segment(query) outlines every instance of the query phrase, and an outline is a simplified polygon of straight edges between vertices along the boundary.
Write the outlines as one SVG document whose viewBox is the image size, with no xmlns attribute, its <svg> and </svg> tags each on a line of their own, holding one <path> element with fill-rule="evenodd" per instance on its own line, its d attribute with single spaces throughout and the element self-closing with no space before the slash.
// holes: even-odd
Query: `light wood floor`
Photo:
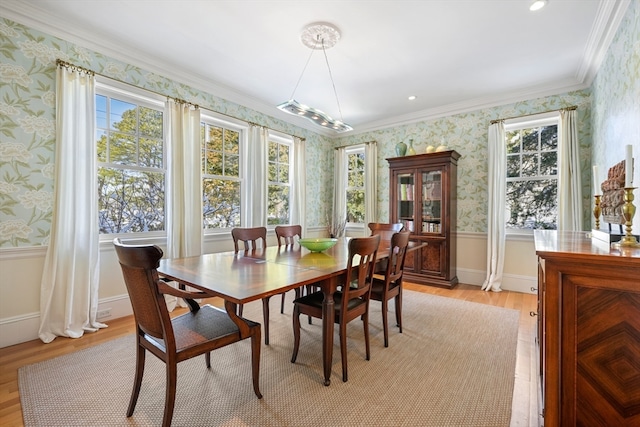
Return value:
<svg viewBox="0 0 640 427">
<path fill-rule="evenodd" d="M 45 344 L 38 340 L 28 342 L 0 349 L 0 425 L 7 427 L 12 426 L 23 426 L 22 416 L 17 377 L 19 368 L 106 342 L 129 334 L 133 334 L 135 330 L 132 315 L 106 322 L 110 326 L 95 333 L 88 333 L 80 339 L 58 338 L 51 343 Z M 406 283 L 404 288 L 412 290 L 469 301 L 518 310 L 520 311 L 519 337 L 513 412 L 517 419 L 511 426 L 523 426 L 536 425 L 531 414 L 535 414 L 534 404 L 537 396 L 529 394 L 531 380 L 530 371 L 533 339 L 535 331 L 535 319 L 529 315 L 530 311 L 536 311 L 536 297 L 532 295 L 507 291 L 498 293 L 481 291 L 479 287 L 460 284 L 454 290 L 443 289 Z M 174 314 L 179 314 L 181 310 L 175 310 Z"/>
</svg>

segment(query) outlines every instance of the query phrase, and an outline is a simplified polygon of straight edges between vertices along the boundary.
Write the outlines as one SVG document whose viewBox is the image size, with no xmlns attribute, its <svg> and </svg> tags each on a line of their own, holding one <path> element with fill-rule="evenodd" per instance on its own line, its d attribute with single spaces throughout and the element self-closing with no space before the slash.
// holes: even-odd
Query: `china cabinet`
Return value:
<svg viewBox="0 0 640 427">
<path fill-rule="evenodd" d="M 405 262 L 404 276 L 406 280 L 416 283 L 451 288 L 459 282 L 456 273 L 456 252 L 455 239 L 451 237 L 456 225 L 456 202 L 457 164 L 460 154 L 453 150 L 440 152 L 391 158 L 387 158 L 390 172 L 390 222 L 402 222 L 407 230 L 411 232 L 411 240 L 425 244 L 421 249 L 408 253 Z"/>
</svg>

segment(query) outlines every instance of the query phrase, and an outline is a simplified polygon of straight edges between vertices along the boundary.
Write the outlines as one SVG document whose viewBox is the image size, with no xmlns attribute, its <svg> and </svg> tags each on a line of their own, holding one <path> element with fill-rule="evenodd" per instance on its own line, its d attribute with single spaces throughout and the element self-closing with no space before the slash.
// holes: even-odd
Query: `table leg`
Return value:
<svg viewBox="0 0 640 427">
<path fill-rule="evenodd" d="M 323 357 L 324 379 L 324 385 L 329 387 L 330 381 L 332 364 L 333 344 L 335 310 L 333 295 L 335 291 L 335 279 L 330 279 L 323 282 L 321 286 L 324 296 L 322 307 L 323 312 L 322 317 Z"/>
</svg>

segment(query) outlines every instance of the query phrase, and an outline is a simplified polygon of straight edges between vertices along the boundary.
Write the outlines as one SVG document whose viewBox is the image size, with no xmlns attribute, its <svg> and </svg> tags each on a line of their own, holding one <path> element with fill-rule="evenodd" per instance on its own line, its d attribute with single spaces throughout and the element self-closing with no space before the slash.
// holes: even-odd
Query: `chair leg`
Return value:
<svg viewBox="0 0 640 427">
<path fill-rule="evenodd" d="M 242 317 L 243 311 L 243 304 L 239 304 L 238 307 L 238 316 L 241 317 Z"/>
<path fill-rule="evenodd" d="M 136 370 L 134 380 L 134 384 L 129 404 L 126 415 L 128 417 L 132 417 L 135 408 L 140 391 L 144 371 L 146 351 L 143 347 L 138 344 L 136 348 Z M 139 340 L 140 336 L 135 339 Z"/>
<path fill-rule="evenodd" d="M 251 336 L 252 370 L 252 379 L 254 392 L 259 399 L 261 399 L 262 395 L 259 389 L 259 371 L 260 365 L 261 337 L 260 328 L 255 328 L 255 334 Z"/>
<path fill-rule="evenodd" d="M 370 344 L 369 327 L 368 314 L 368 310 L 363 316 L 364 335 L 365 339 L 366 355 L 366 360 L 370 360 Z"/>
<path fill-rule="evenodd" d="M 164 413 L 162 427 L 170 427 L 174 410 L 177 381 L 177 363 L 175 362 L 166 361 L 166 392 Z"/>
<path fill-rule="evenodd" d="M 348 382 L 347 365 L 347 344 L 346 323 L 341 321 L 340 326 L 340 341 L 341 357 L 343 376 L 343 382 Z"/>
<path fill-rule="evenodd" d="M 282 293 L 281 296 L 281 314 L 285 314 L 284 313 L 285 297 L 286 293 Z"/>
<path fill-rule="evenodd" d="M 264 339 L 265 341 L 265 345 L 269 345 L 269 303 L 270 297 L 262 298 L 263 308 L 264 327 L 265 335 Z"/>
<path fill-rule="evenodd" d="M 384 295 L 383 294 L 382 303 L 382 310 L 383 330 L 384 342 L 384 346 L 387 347 L 389 346 L 388 341 L 388 301 Z"/>
<path fill-rule="evenodd" d="M 207 370 L 211 368 L 211 354 L 212 353 L 208 352 L 205 354 L 205 358 Z"/>
<path fill-rule="evenodd" d="M 291 363 L 295 363 L 297 356 L 299 348 L 300 340 L 300 318 L 299 320 L 300 313 L 299 309 L 295 304 L 294 306 L 293 313 L 292 318 L 293 316 L 293 321 L 294 343 L 293 352 L 291 360 Z"/>
<path fill-rule="evenodd" d="M 402 333 L 402 289 L 400 289 L 398 294 L 395 299 L 396 321 L 399 328 L 399 332 Z"/>
</svg>

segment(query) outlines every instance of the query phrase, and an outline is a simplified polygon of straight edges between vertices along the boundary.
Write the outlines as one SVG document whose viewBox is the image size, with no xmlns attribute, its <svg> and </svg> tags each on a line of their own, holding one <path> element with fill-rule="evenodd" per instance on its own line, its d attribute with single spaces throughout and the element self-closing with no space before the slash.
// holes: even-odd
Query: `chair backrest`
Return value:
<svg viewBox="0 0 640 427">
<path fill-rule="evenodd" d="M 267 231 L 265 227 L 255 227 L 253 228 L 234 228 L 231 232 L 234 243 L 234 249 L 237 254 L 239 251 L 239 241 L 243 242 L 245 251 L 258 249 L 257 243 L 260 239 L 262 242 L 262 248 L 267 248 L 266 239 L 266 235 Z"/>
<path fill-rule="evenodd" d="M 410 233 L 409 231 L 406 231 L 393 234 L 389 250 L 390 250 L 385 275 L 385 279 L 387 286 L 391 282 L 395 282 L 396 284 L 400 284 L 402 277 L 409 239 Z"/>
<path fill-rule="evenodd" d="M 380 235 L 382 240 L 390 240 L 393 234 L 401 231 L 405 226 L 401 223 L 369 223 L 368 226 L 371 231 L 371 235 Z"/>
<path fill-rule="evenodd" d="M 157 283 L 160 280 L 157 271 L 163 252 L 157 245 L 126 245 L 119 238 L 115 238 L 113 242 L 117 254 L 131 302 L 135 320 L 138 327 L 141 331 L 155 338 L 166 340 L 166 332 L 172 333 L 171 321 L 163 295 L 159 292 Z"/>
<path fill-rule="evenodd" d="M 291 245 L 295 243 L 294 239 L 295 235 L 301 238 L 302 229 L 300 225 L 290 225 L 282 226 L 280 225 L 275 227 L 275 231 L 278 243 L 278 246 L 287 245 Z"/>
<path fill-rule="evenodd" d="M 369 237 L 353 238 L 348 242 L 349 254 L 347 269 L 346 281 L 342 291 L 343 295 L 342 306 L 343 313 L 347 312 L 348 302 L 355 298 L 361 298 L 368 299 L 373 278 L 375 265 L 379 244 L 381 239 L 379 235 L 375 235 Z M 358 262 L 354 267 L 354 257 L 359 256 Z"/>
</svg>

